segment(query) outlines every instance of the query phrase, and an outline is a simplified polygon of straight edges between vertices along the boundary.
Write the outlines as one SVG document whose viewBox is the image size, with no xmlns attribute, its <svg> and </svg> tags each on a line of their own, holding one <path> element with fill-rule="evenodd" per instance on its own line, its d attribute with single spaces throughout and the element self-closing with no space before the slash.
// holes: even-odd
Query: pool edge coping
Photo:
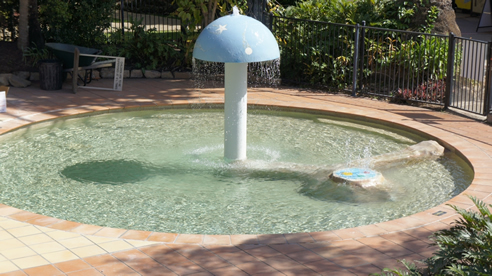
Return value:
<svg viewBox="0 0 492 276">
<path fill-rule="evenodd" d="M 465 147 L 470 143 L 457 135 L 431 127 L 422 123 L 411 121 L 409 126 L 402 116 L 389 112 L 383 112 L 395 115 L 387 120 L 379 116 L 383 111 L 373 109 L 366 107 L 364 109 L 376 111 L 373 117 L 369 114 L 357 114 L 314 107 L 300 107 L 287 104 L 256 103 L 251 105 L 271 106 L 338 114 L 350 117 L 363 117 L 388 124 L 395 124 L 403 128 L 408 128 L 434 137 L 448 149 L 453 149 L 465 158 L 472 168 L 475 175 L 469 187 L 459 195 L 433 208 L 405 217 L 385 222 L 351 228 L 318 232 L 312 232 L 285 234 L 235 235 L 214 235 L 167 233 L 114 228 L 85 224 L 58 219 L 29 212 L 2 204 L 0 206 L 0 216 L 26 223 L 53 229 L 77 233 L 85 235 L 155 242 L 182 244 L 222 245 L 257 244 L 277 244 L 323 242 L 331 242 L 377 236 L 415 229 L 444 221 L 448 221 L 456 216 L 454 210 L 445 204 L 452 204 L 467 208 L 473 207 L 473 203 L 464 194 L 479 195 L 481 199 L 488 198 L 492 193 L 471 189 L 475 185 L 485 185 L 478 183 L 476 175 L 489 174 L 485 166 L 474 161 L 475 155 L 484 155 L 488 159 L 489 167 L 492 167 L 492 159 L 474 146 L 475 150 Z M 48 120 L 77 115 L 85 116 L 97 113 L 150 109 L 164 107 L 180 107 L 197 105 L 192 103 L 172 104 L 161 104 L 151 103 L 144 105 L 122 105 L 118 107 L 107 107 L 98 110 L 97 105 L 91 105 L 71 107 L 62 110 L 73 111 L 81 110 L 81 107 L 91 107 L 95 109 L 62 116 L 47 116 L 58 110 L 42 112 L 23 117 L 12 118 L 12 120 L 21 120 L 26 117 L 39 117 L 39 119 L 1 132 L 6 133 L 33 123 L 38 123 Z M 447 213 L 444 217 L 432 214 L 443 210 Z M 214 103 L 205 103 L 222 105 L 221 100 Z M 446 138 L 439 137 L 439 135 L 450 136 Z M 471 161 L 467 156 L 474 155 Z"/>
</svg>

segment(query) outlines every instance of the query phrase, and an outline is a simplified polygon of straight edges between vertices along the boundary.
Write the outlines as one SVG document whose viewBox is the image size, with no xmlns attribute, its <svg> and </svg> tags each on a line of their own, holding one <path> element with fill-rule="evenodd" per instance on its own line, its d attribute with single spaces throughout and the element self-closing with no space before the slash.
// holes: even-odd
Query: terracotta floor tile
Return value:
<svg viewBox="0 0 492 276">
<path fill-rule="evenodd" d="M 44 258 L 48 260 L 49 262 L 54 263 L 62 262 L 67 261 L 78 259 L 78 257 L 71 252 L 67 250 L 62 250 L 64 251 L 60 251 L 49 253 L 41 254 Z"/>
<path fill-rule="evenodd" d="M 286 238 L 282 235 L 278 234 L 273 234 L 275 235 L 259 235 L 257 236 L 260 243 L 263 244 L 283 244 L 287 243 L 287 242 Z"/>
<path fill-rule="evenodd" d="M 37 276 L 38 275 L 48 276 L 63 275 L 63 273 L 54 266 L 50 264 L 51 265 L 46 265 L 33 268 L 25 269 L 23 271 L 29 275 Z"/>
<path fill-rule="evenodd" d="M 263 262 L 258 261 L 256 262 L 251 262 L 239 264 L 236 267 L 242 270 L 251 275 L 254 275 L 262 273 L 269 273 L 278 272 L 277 270 Z"/>
<path fill-rule="evenodd" d="M 167 242 L 174 242 L 176 239 L 178 235 L 179 234 L 167 233 L 158 233 L 154 232 L 148 237 L 148 241 Z"/>
<path fill-rule="evenodd" d="M 67 273 L 67 275 L 72 276 L 102 276 L 103 274 L 96 269 L 94 268 L 89 268 L 91 269 L 87 269 L 73 272 Z"/>
<path fill-rule="evenodd" d="M 18 271 L 14 271 L 5 273 L 0 273 L 0 276 L 23 276 L 28 275 L 21 270 L 16 270 Z"/>
<path fill-rule="evenodd" d="M 311 232 L 310 234 L 316 242 L 327 242 L 341 240 L 340 236 L 336 235 L 333 231 L 326 231 L 324 232 Z"/>
<path fill-rule="evenodd" d="M 32 245 L 29 247 L 39 254 L 49 253 L 59 251 L 65 250 L 66 248 L 57 242 L 53 241 L 49 242 L 48 242 L 37 244 Z"/>
<path fill-rule="evenodd" d="M 63 221 L 50 225 L 50 228 L 61 230 L 68 231 L 80 226 L 81 224 L 76 222 L 68 221 Z"/>
<path fill-rule="evenodd" d="M 0 251 L 1 254 L 8 259 L 12 260 L 14 259 L 27 257 L 36 255 L 36 252 L 27 247 L 16 247 L 18 248 L 8 249 L 1 248 Z"/>
<path fill-rule="evenodd" d="M 368 264 L 369 263 L 365 261 L 359 257 L 352 255 L 344 255 L 342 256 L 329 259 L 332 262 L 344 268 L 350 268 Z"/>
<path fill-rule="evenodd" d="M 228 262 L 234 265 L 237 265 L 249 262 L 256 262 L 260 261 L 259 259 L 252 256 L 244 252 L 238 252 L 234 253 L 226 253 L 220 254 L 220 257 L 224 259 Z"/>
<path fill-rule="evenodd" d="M 13 236 L 18 238 L 28 236 L 43 233 L 40 231 L 35 227 L 31 225 L 29 225 L 27 226 L 9 229 L 7 231 Z"/>
<path fill-rule="evenodd" d="M 18 240 L 14 238 L 10 238 L 12 239 L 6 239 L 1 241 L 1 245 L 0 252 L 6 250 L 10 250 L 16 248 L 23 247 L 24 245 L 23 243 Z"/>
<path fill-rule="evenodd" d="M 370 265 L 366 265 L 355 267 L 348 269 L 351 272 L 357 275 L 364 276 L 371 275 L 369 274 L 376 273 L 381 273 L 382 271 L 380 268 L 371 264 Z"/>
<path fill-rule="evenodd" d="M 144 231 L 128 230 L 126 233 L 121 236 L 121 238 L 126 239 L 145 240 L 149 237 L 152 232 L 148 231 Z"/>
<path fill-rule="evenodd" d="M 294 253 L 287 254 L 288 257 L 297 261 L 303 264 L 311 262 L 319 261 L 324 259 L 323 257 L 311 251 L 307 250 L 303 251 L 299 251 Z"/>
<path fill-rule="evenodd" d="M 365 234 L 361 232 L 356 228 L 352 228 L 348 229 L 344 229 L 331 231 L 338 236 L 343 240 L 348 239 L 354 239 L 358 238 L 365 237 Z"/>
<path fill-rule="evenodd" d="M 132 269 L 128 266 L 123 263 L 117 262 L 119 263 L 115 263 L 99 266 L 95 268 L 102 273 L 104 275 L 110 276 L 115 275 L 113 276 L 128 275 L 139 275 L 136 271 Z"/>
<path fill-rule="evenodd" d="M 288 276 L 296 276 L 300 275 L 311 276 L 319 276 L 319 273 L 309 268 L 305 267 L 301 267 L 297 268 L 292 268 L 281 270 L 281 272 Z"/>
<path fill-rule="evenodd" d="M 18 239 L 27 245 L 32 245 L 49 242 L 53 242 L 53 239 L 44 233 L 40 234 L 38 234 L 22 237 L 21 237 Z"/>
<path fill-rule="evenodd" d="M 76 248 L 70 250 L 79 257 L 82 258 L 84 258 L 92 256 L 104 254 L 109 253 L 97 245 L 91 245 L 89 246 L 80 247 Z"/>
<path fill-rule="evenodd" d="M 258 239 L 256 235 L 232 235 L 230 236 L 231 240 L 231 243 L 236 245 L 241 244 L 258 244 Z"/>
<path fill-rule="evenodd" d="M 322 246 L 324 247 L 319 247 L 312 249 L 311 250 L 321 256 L 328 259 L 340 256 L 342 256 L 347 254 L 347 252 L 341 248 L 336 246 Z"/>
<path fill-rule="evenodd" d="M 229 236 L 225 235 L 205 235 L 203 240 L 203 244 L 214 244 L 225 245 L 229 245 L 231 244 L 231 240 Z"/>
<path fill-rule="evenodd" d="M 102 229 L 102 227 L 98 226 L 82 224 L 82 225 L 79 226 L 71 230 L 71 232 L 83 234 L 89 235 L 93 235 L 94 234 Z"/>
<path fill-rule="evenodd" d="M 83 260 L 78 259 L 76 260 L 69 261 L 65 262 L 57 263 L 54 265 L 61 271 L 65 273 L 67 273 L 81 270 L 85 270 L 91 268 L 91 266 Z"/>
<path fill-rule="evenodd" d="M 47 236 L 48 235 L 53 239 L 56 241 L 62 240 L 64 239 L 68 239 L 81 236 L 79 235 L 81 234 L 68 232 L 62 231 L 50 231 L 52 232 L 47 232 Z"/>
<path fill-rule="evenodd" d="M 262 261 L 269 265 L 282 272 L 282 270 L 290 268 L 298 268 L 303 265 L 302 264 L 284 255 L 279 255 L 268 258 L 267 258 Z"/>
<path fill-rule="evenodd" d="M 188 259 L 181 255 L 175 252 L 170 253 L 155 255 L 148 255 L 153 259 L 157 261 L 157 262 L 166 266 L 189 262 L 189 259 Z"/>
<path fill-rule="evenodd" d="M 115 228 L 104 227 L 99 231 L 95 233 L 95 235 L 104 237 L 113 238 L 117 238 L 124 234 L 127 230 L 123 229 L 119 229 Z"/>
<path fill-rule="evenodd" d="M 280 255 L 282 254 L 278 251 L 268 246 L 261 246 L 245 250 L 245 252 L 257 258 L 269 258 L 275 256 Z"/>
<path fill-rule="evenodd" d="M 315 242 L 315 241 L 312 236 L 308 233 L 296 233 L 292 234 L 284 234 L 284 236 L 286 239 L 288 243 L 308 243 Z"/>
<path fill-rule="evenodd" d="M 100 255 L 96 256 L 83 258 L 84 261 L 91 265 L 95 267 L 111 264 L 116 262 L 120 262 L 116 258 L 109 254 L 103 254 L 105 255 Z"/>
<path fill-rule="evenodd" d="M 47 260 L 38 255 L 34 255 L 34 256 L 25 257 L 12 260 L 12 262 L 18 266 L 19 268 L 24 269 L 41 266 L 49 264 Z"/>
<path fill-rule="evenodd" d="M 192 262 L 188 261 L 188 262 L 179 263 L 179 264 L 166 265 L 167 268 L 176 273 L 179 275 L 184 275 L 197 273 L 201 272 L 205 272 L 205 270 Z"/>
<path fill-rule="evenodd" d="M 212 258 L 204 258 L 194 259 L 196 258 L 189 259 L 198 265 L 208 270 L 212 270 L 216 268 L 228 267 L 232 266 L 232 264 L 221 258 L 217 256 L 216 256 Z"/>
<path fill-rule="evenodd" d="M 175 242 L 178 243 L 184 243 L 195 244 L 199 244 L 203 242 L 204 236 L 205 235 L 199 235 L 183 234 L 179 234 L 177 237 Z"/>
<path fill-rule="evenodd" d="M 330 261 L 326 260 L 322 260 L 314 262 L 306 263 L 305 266 L 319 273 L 336 271 L 341 270 L 342 270 L 342 267 Z"/>
<path fill-rule="evenodd" d="M 34 219 L 40 218 L 40 215 L 26 211 L 22 211 L 11 215 L 9 217 L 16 220 L 21 221 L 26 221 Z"/>
<path fill-rule="evenodd" d="M 158 276 L 163 275 L 176 275 L 176 274 L 164 266 L 160 264 L 149 258 L 147 259 L 142 259 L 126 262 L 124 263 L 141 275 L 149 275 L 147 276 L 154 275 Z"/>
<path fill-rule="evenodd" d="M 293 253 L 301 251 L 304 251 L 305 249 L 304 247 L 297 244 L 279 244 L 275 245 L 270 245 L 268 246 L 278 251 L 283 254 Z"/>
<path fill-rule="evenodd" d="M 240 249 L 235 246 L 213 245 L 203 245 L 205 248 L 212 252 L 216 254 L 225 253 L 234 253 L 240 251 Z"/>
<path fill-rule="evenodd" d="M 246 276 L 249 275 L 238 268 L 233 266 L 229 267 L 228 267 L 213 269 L 209 271 L 212 272 L 213 275 L 220 276 L 244 276 L 242 275 Z"/>
<path fill-rule="evenodd" d="M 115 241 L 104 243 L 98 244 L 98 246 L 99 246 L 108 252 L 114 252 L 123 250 L 127 250 L 132 248 L 134 247 L 130 244 L 122 240 L 115 240 Z"/>
<path fill-rule="evenodd" d="M 20 268 L 18 267 L 13 263 L 9 261 L 0 261 L 0 273 L 7 273 L 19 270 Z"/>
<path fill-rule="evenodd" d="M 28 224 L 26 223 L 13 220 L 4 220 L 0 222 L 0 225 L 3 229 L 8 230 L 21 227 L 27 226 Z"/>
<path fill-rule="evenodd" d="M 8 232 L 4 230 L 0 230 L 0 241 L 9 239 L 13 239 L 14 237 Z"/>
<path fill-rule="evenodd" d="M 59 243 L 69 249 L 72 249 L 86 246 L 93 245 L 93 242 L 84 237 L 81 236 L 73 238 L 67 239 L 66 239 L 58 241 Z"/>
</svg>

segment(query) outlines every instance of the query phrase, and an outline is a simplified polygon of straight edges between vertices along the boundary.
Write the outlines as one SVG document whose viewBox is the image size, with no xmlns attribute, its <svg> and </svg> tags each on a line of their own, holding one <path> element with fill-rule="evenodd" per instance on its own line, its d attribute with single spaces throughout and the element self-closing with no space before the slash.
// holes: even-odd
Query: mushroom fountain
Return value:
<svg viewBox="0 0 492 276">
<path fill-rule="evenodd" d="M 203 29 L 196 42 L 193 53 L 193 58 L 213 62 L 225 62 L 225 99 L 224 108 L 225 118 L 224 141 L 224 158 L 229 161 L 238 161 L 246 159 L 247 98 L 247 70 L 249 62 L 260 62 L 278 59 L 280 55 L 278 45 L 273 35 L 267 27 L 259 21 L 248 16 L 240 15 L 238 9 L 234 6 L 232 15 L 224 16 L 214 21 Z"/>
</svg>

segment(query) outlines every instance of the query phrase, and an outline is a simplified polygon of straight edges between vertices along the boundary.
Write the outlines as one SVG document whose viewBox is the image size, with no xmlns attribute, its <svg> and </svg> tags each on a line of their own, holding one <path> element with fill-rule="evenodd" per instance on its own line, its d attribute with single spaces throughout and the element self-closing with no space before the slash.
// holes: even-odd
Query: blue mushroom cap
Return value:
<svg viewBox="0 0 492 276">
<path fill-rule="evenodd" d="M 247 16 L 231 14 L 217 19 L 204 28 L 196 41 L 193 53 L 194 58 L 207 61 L 231 63 L 243 63 L 267 61 L 279 58 L 280 56 L 278 45 L 273 35 L 267 27 L 259 21 Z"/>
</svg>

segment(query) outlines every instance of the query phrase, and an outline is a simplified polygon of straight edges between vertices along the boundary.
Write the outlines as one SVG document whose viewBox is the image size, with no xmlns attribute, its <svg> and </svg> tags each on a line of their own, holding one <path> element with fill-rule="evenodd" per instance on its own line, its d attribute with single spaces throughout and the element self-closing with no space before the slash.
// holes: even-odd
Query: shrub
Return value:
<svg viewBox="0 0 492 276">
<path fill-rule="evenodd" d="M 403 262 L 407 266 L 407 271 L 385 269 L 385 273 L 379 273 L 373 275 L 480 275 L 492 275 L 492 214 L 488 207 L 492 207 L 491 203 L 488 205 L 474 197 L 470 197 L 479 212 L 470 211 L 454 206 L 450 206 L 461 216 L 450 229 L 440 230 L 433 234 L 433 238 L 439 249 L 433 256 L 423 261 L 426 267 L 421 268 L 417 268 L 414 264 Z"/>
<path fill-rule="evenodd" d="M 78 0 L 74 1 L 52 0 L 39 0 L 40 8 L 40 21 L 46 41 L 65 43 L 88 47 L 95 47 L 105 43 L 106 39 L 103 31 L 110 26 L 111 20 L 111 16 L 114 12 L 115 8 L 115 1 L 111 0 Z"/>
<path fill-rule="evenodd" d="M 0 26 L 1 36 L 4 41 L 13 41 L 17 36 L 18 16 L 14 15 L 14 10 L 19 10 L 19 0 L 4 0 L 0 2 Z"/>
<path fill-rule="evenodd" d="M 127 63 L 132 65 L 136 68 L 148 69 L 150 70 L 162 68 L 173 69 L 181 59 L 180 56 L 182 52 L 177 43 L 166 38 L 166 33 L 158 33 L 155 28 L 145 30 L 145 26 L 141 24 L 142 20 L 130 22 L 130 27 L 126 29 L 125 35 L 125 39 L 120 38 L 122 31 L 117 31 L 110 36 L 110 41 L 114 41 L 117 43 L 108 45 L 103 48 L 105 53 L 109 55 L 123 56 L 127 59 Z"/>
</svg>

